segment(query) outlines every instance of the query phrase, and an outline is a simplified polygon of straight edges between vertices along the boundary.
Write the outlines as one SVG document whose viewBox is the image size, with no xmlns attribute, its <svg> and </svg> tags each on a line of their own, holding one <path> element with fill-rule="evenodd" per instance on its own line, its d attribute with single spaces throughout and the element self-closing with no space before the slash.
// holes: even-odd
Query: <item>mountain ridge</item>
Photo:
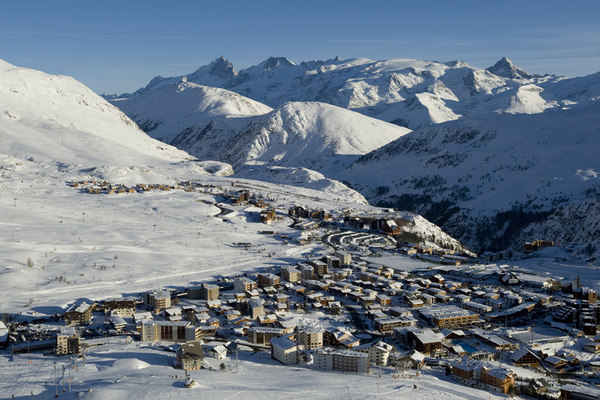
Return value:
<svg viewBox="0 0 600 400">
<path fill-rule="evenodd" d="M 521 113 L 537 113 L 566 106 L 573 107 L 587 102 L 600 95 L 600 77 L 594 74 L 584 78 L 593 89 L 587 92 L 565 91 L 565 81 L 575 82 L 578 78 L 533 75 L 516 66 L 512 61 L 505 57 L 487 69 L 474 68 L 461 61 L 442 62 L 404 59 L 396 59 L 376 61 L 363 58 L 345 59 L 336 58 L 324 61 L 309 61 L 296 64 L 283 57 L 272 57 L 254 66 L 236 72 L 232 64 L 222 57 L 188 75 L 170 78 L 155 77 L 146 87 L 131 94 L 105 96 L 111 101 L 126 100 L 168 84 L 186 79 L 190 82 L 229 90 L 274 108 L 290 101 L 317 101 L 356 111 L 366 115 L 413 129 L 470 115 L 492 112 Z M 521 87 L 532 85 L 539 88 L 537 96 L 523 95 Z M 228 72 L 218 77 L 205 72 L 220 65 Z"/>
</svg>

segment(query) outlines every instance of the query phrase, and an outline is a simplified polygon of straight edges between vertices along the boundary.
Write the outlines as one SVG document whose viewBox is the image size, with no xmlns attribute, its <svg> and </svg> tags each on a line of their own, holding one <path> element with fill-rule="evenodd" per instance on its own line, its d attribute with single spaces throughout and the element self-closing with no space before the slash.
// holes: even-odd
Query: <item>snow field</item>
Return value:
<svg viewBox="0 0 600 400">
<path fill-rule="evenodd" d="M 0 363 L 0 388 L 4 393 L 15 394 L 16 398 L 25 399 L 33 390 L 35 398 L 45 396 L 44 382 L 48 382 L 48 391 L 50 398 L 54 393 L 54 364 L 57 368 L 59 398 L 66 399 L 157 399 L 232 399 L 255 399 L 260 400 L 293 399 L 393 399 L 410 397 L 418 399 L 434 398 L 451 399 L 497 399 L 506 397 L 471 388 L 455 383 L 441 371 L 428 371 L 418 377 L 411 371 L 411 379 L 394 378 L 393 369 L 385 367 L 381 369 L 373 366 L 369 375 L 311 370 L 309 363 L 285 366 L 271 358 L 269 353 L 238 352 L 239 363 L 236 369 L 235 355 L 230 355 L 224 360 L 205 358 L 205 362 L 215 370 L 203 369 L 189 372 L 190 377 L 199 385 L 190 389 L 183 387 L 184 371 L 172 367 L 176 355 L 156 347 L 138 343 L 126 344 L 111 344 L 88 348 L 84 367 L 81 359 L 59 358 L 45 358 L 37 354 L 25 354 L 15 355 L 10 363 Z M 66 368 L 65 387 L 67 392 L 62 393 L 62 368 Z M 68 392 L 68 371 L 71 372 L 71 392 Z M 226 372 L 222 372 L 219 366 L 223 361 L 226 365 Z"/>
</svg>

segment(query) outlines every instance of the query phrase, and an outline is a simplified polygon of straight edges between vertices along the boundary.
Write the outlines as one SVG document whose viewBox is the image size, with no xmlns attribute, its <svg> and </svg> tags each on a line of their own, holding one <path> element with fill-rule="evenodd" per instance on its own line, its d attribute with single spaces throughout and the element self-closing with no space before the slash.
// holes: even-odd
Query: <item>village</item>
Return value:
<svg viewBox="0 0 600 400">
<path fill-rule="evenodd" d="M 88 348 L 123 340 L 159 345 L 172 355 L 172 368 L 185 371 L 226 369 L 225 361 L 236 359 L 239 352 L 267 353 L 283 367 L 294 365 L 320 371 L 362 374 L 390 374 L 396 379 L 410 379 L 433 368 L 444 370 L 456 383 L 492 392 L 583 399 L 597 398 L 600 391 L 581 384 L 596 379 L 600 361 L 587 361 L 600 352 L 600 336 L 596 331 L 600 316 L 596 291 L 575 279 L 569 282 L 510 264 L 511 260 L 554 245 L 551 241 L 526 242 L 521 250 L 477 255 L 452 243 L 433 244 L 402 228 L 412 223 L 405 213 L 389 210 L 377 215 L 346 209 L 342 213 L 290 204 L 286 210 L 269 204 L 268 198 L 257 196 L 244 188 L 203 187 L 189 181 L 176 186 L 140 185 L 131 188 L 100 182 L 81 182 L 69 184 L 91 194 L 113 194 L 160 190 L 206 191 L 221 195 L 219 218 L 225 219 L 232 208 L 249 205 L 257 207 L 256 223 L 265 224 L 263 235 L 278 236 L 283 243 L 321 243 L 327 253 L 277 268 L 265 266 L 234 276 L 221 277 L 180 287 L 160 287 L 159 282 L 137 296 L 125 297 L 117 293 L 111 298 L 74 302 L 63 314 L 26 320 L 6 313 L 0 325 L 0 342 L 14 354 L 41 352 L 47 357 L 83 359 Z M 420 261 L 423 267 L 409 270 L 384 265 L 376 261 L 385 253 Z M 279 234 L 276 226 L 287 219 L 299 235 Z M 260 251 L 254 243 L 231 243 L 249 252 Z M 573 343 L 569 348 L 557 346 L 566 341 Z M 194 386 L 193 380 L 186 380 L 186 386 Z"/>
</svg>

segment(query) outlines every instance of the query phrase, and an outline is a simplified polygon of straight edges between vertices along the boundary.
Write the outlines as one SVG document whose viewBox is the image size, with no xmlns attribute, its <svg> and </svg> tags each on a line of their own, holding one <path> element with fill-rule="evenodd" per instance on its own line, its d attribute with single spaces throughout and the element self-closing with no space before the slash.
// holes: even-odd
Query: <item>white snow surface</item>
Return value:
<svg viewBox="0 0 600 400">
<path fill-rule="evenodd" d="M 464 208 L 487 212 L 510 208 L 515 203 L 525 204 L 529 202 L 549 206 L 553 200 L 561 196 L 571 200 L 584 200 L 597 184 L 598 171 L 597 144 L 600 137 L 600 104 L 594 103 L 585 107 L 569 110 L 560 110 L 534 115 L 507 115 L 491 114 L 467 118 L 417 130 L 363 157 L 335 178 L 371 186 L 384 185 L 389 187 L 389 195 L 406 193 L 431 194 L 436 201 L 447 198 Z M 396 171 L 392 178 L 387 171 Z"/>
<path fill-rule="evenodd" d="M 237 171 L 245 167 L 267 166 L 300 167 L 316 170 L 325 174 L 341 171 L 361 156 L 386 144 L 408 133 L 407 129 L 356 113 L 352 111 L 322 103 L 310 102 L 290 102 L 262 116 L 239 118 L 234 117 L 198 124 L 180 135 L 171 143 L 201 159 L 214 159 L 229 163 Z"/>
<path fill-rule="evenodd" d="M 313 189 L 319 191 L 323 198 L 337 199 L 341 197 L 343 198 L 354 199 L 357 203 L 364 204 L 368 204 L 367 200 L 361 194 L 339 182 L 325 177 L 323 174 L 304 168 L 272 167 L 267 168 L 247 169 L 242 171 L 235 176 L 239 177 L 250 178 L 256 180 L 262 180 L 277 184 L 281 184 L 290 185 Z"/>
<path fill-rule="evenodd" d="M 48 75 L 42 72 L 16 67 L 3 62 L 0 67 L 0 151 L 7 154 L 16 153 L 34 156 L 48 160 L 60 160 L 65 163 L 79 164 L 102 163 L 109 162 L 124 165 L 130 165 L 129 159 L 148 160 L 161 160 L 165 163 L 182 161 L 192 158 L 185 152 L 150 138 L 118 109 L 110 104 L 83 85 L 70 77 Z"/>
<path fill-rule="evenodd" d="M 392 368 L 386 367 L 380 369 L 373 366 L 371 374 L 364 375 L 312 370 L 308 363 L 284 366 L 265 353 L 239 352 L 239 363 L 231 356 L 221 360 L 205 358 L 205 363 L 213 367 L 213 372 L 206 369 L 189 372 L 189 376 L 198 385 L 192 388 L 184 388 L 184 371 L 172 367 L 176 356 L 157 347 L 133 344 L 113 344 L 88 348 L 85 367 L 80 360 L 63 357 L 57 363 L 58 371 L 57 390 L 61 399 L 107 400 L 130 399 L 236 399 L 346 399 L 350 397 L 356 399 L 438 398 L 442 397 L 449 400 L 503 399 L 507 396 L 495 394 L 458 384 L 440 370 L 422 371 L 417 378 L 414 370 L 394 380 Z M 0 368 L 0 387 L 10 396 L 13 392 L 18 399 L 29 398 L 31 390 L 39 399 L 48 394 L 54 398 L 54 363 L 35 354 L 29 358 L 25 355 L 15 355 L 10 368 Z M 65 382 L 66 393 L 62 392 L 63 385 L 62 372 L 66 367 Z M 226 364 L 225 373 L 220 370 L 220 363 Z M 69 375 L 71 379 L 71 392 L 69 388 Z M 48 383 L 46 392 L 44 382 Z"/>
<path fill-rule="evenodd" d="M 205 122 L 224 117 L 235 117 L 260 115 L 273 111 L 270 107 L 230 91 L 218 88 L 204 86 L 188 82 L 179 82 L 162 86 L 157 89 L 131 99 L 124 99 L 114 103 L 128 115 L 152 137 L 169 144 L 175 137 L 186 129 L 198 123 Z"/>
</svg>

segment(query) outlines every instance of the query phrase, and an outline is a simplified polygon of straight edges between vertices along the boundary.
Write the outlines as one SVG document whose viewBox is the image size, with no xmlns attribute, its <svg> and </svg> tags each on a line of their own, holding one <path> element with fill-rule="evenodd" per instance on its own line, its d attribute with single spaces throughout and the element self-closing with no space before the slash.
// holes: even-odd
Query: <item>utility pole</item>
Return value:
<svg viewBox="0 0 600 400">
<path fill-rule="evenodd" d="M 86 345 L 85 342 L 82 346 L 83 358 L 82 356 L 83 360 L 83 366 L 85 366 L 86 356 L 85 349 L 86 351 Z"/>
<path fill-rule="evenodd" d="M 63 394 L 66 390 L 65 389 L 65 367 L 63 363 L 63 376 L 62 380 L 63 386 Z"/>
<path fill-rule="evenodd" d="M 54 365 L 55 375 L 55 398 L 59 397 L 58 396 L 57 385 L 57 375 L 56 364 Z"/>
</svg>

